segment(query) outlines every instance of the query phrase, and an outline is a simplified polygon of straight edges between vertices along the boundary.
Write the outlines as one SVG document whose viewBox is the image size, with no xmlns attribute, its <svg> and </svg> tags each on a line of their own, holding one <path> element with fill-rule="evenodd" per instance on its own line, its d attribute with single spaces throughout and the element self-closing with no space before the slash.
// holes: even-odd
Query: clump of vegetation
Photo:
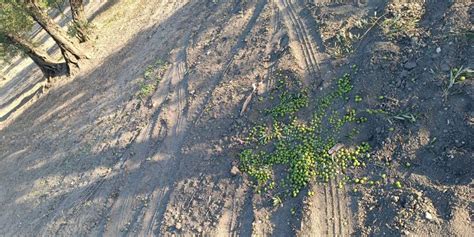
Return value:
<svg viewBox="0 0 474 237">
<path fill-rule="evenodd" d="M 450 91 L 455 84 L 460 84 L 464 82 L 468 78 L 472 78 L 474 71 L 474 70 L 473 70 L 469 68 L 465 68 L 462 66 L 458 68 L 454 68 L 450 70 L 449 80 L 447 85 L 445 89 L 444 90 L 443 94 L 446 100 L 450 92 Z"/>
<path fill-rule="evenodd" d="M 292 115 L 308 105 L 308 97 L 307 92 L 306 90 L 302 91 L 302 92 L 293 94 L 286 91 L 282 94 L 281 98 L 281 102 L 275 107 L 271 109 L 267 110 L 267 112 L 271 114 L 275 118 L 282 117 L 286 115 Z"/>
<path fill-rule="evenodd" d="M 394 120 L 405 122 L 415 123 L 417 120 L 417 115 L 413 113 L 409 112 L 404 112 L 404 111 L 393 113 L 395 112 L 389 112 L 382 109 L 367 109 L 364 111 L 370 115 L 380 115 L 384 117 L 391 125 L 394 124 Z M 395 129 L 391 128 L 388 130 L 392 131 Z"/>
<path fill-rule="evenodd" d="M 140 97 L 145 97 L 151 95 L 156 88 L 157 87 L 153 84 L 146 84 L 144 83 L 140 85 L 139 96 Z"/>
<path fill-rule="evenodd" d="M 266 110 L 266 113 L 272 115 L 274 119 L 281 118 L 288 115 L 292 116 L 301 109 L 307 107 L 309 102 L 308 97 L 308 92 L 304 89 L 300 89 L 301 85 L 297 79 L 293 78 L 287 73 L 280 70 L 275 72 L 275 76 L 277 77 L 276 93 L 280 93 L 279 98 L 278 104 L 272 108 Z"/>
<path fill-rule="evenodd" d="M 387 9 L 387 13 L 385 19 L 381 23 L 381 27 L 384 34 L 390 39 L 394 39 L 402 37 L 410 37 L 415 36 L 417 30 L 418 24 L 421 18 L 424 13 L 424 9 L 422 3 L 418 3 L 414 3 L 400 4 L 390 4 Z"/>
<path fill-rule="evenodd" d="M 348 109 L 346 115 L 340 116 L 334 112 L 329 116 L 331 106 L 339 101 L 347 101 L 352 88 L 349 74 L 344 74 L 337 82 L 337 89 L 322 98 L 315 104 L 313 115 L 309 121 L 296 115 L 302 109 L 308 107 L 308 95 L 304 92 L 293 92 L 285 86 L 285 82 L 280 80 L 276 90 L 284 90 L 279 99 L 279 103 L 272 109 L 267 110 L 271 116 L 269 124 L 265 125 L 261 124 L 253 127 L 245 140 L 249 147 L 240 153 L 240 169 L 256 180 L 257 189 L 266 191 L 280 187 L 289 196 L 296 197 L 302 189 L 314 180 L 326 182 L 338 175 L 348 175 L 347 171 L 364 165 L 369 156 L 370 146 L 366 143 L 349 148 L 340 147 L 337 141 L 340 137 L 341 129 L 345 124 L 361 121 L 354 109 Z M 277 198 L 274 203 L 280 204 L 281 200 Z M 278 178 L 279 174 L 285 174 L 285 177 Z M 276 175 L 275 170 L 280 171 Z M 345 181 L 350 180 L 346 176 Z"/>
<path fill-rule="evenodd" d="M 167 62 L 162 60 L 163 59 L 157 59 L 154 63 L 147 66 L 144 73 L 144 78 L 147 80 L 154 80 L 158 82 L 160 81 L 162 76 L 166 69 L 168 64 Z"/>
<path fill-rule="evenodd" d="M 140 85 L 138 96 L 141 98 L 143 98 L 150 95 L 155 91 L 165 72 L 168 66 L 167 62 L 160 59 L 157 59 L 154 63 L 147 66 L 144 72 L 143 76 L 144 80 Z"/>
<path fill-rule="evenodd" d="M 325 22 L 323 19 L 321 23 L 322 38 L 324 41 L 328 51 L 332 56 L 336 58 L 340 58 L 345 56 L 354 52 L 354 43 L 355 43 L 363 38 L 361 34 L 368 26 L 370 22 L 370 19 L 361 18 L 353 16 L 339 23 Z"/>
<path fill-rule="evenodd" d="M 408 121 L 412 123 L 415 123 L 417 120 L 415 115 L 411 113 L 405 112 L 403 112 L 393 116 L 393 119 L 396 119 L 402 121 Z M 392 123 L 390 119 L 389 118 L 389 122 Z"/>
<path fill-rule="evenodd" d="M 343 57 L 345 55 L 351 54 L 354 50 L 352 45 L 358 36 L 356 37 L 349 31 L 341 31 L 336 34 L 335 39 L 334 45 L 334 49 L 331 53 L 337 58 Z"/>
</svg>

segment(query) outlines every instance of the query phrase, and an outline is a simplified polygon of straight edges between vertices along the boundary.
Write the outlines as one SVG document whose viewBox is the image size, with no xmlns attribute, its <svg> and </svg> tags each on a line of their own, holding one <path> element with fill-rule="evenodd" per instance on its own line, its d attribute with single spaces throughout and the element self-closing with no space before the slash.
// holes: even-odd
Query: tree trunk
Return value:
<svg viewBox="0 0 474 237">
<path fill-rule="evenodd" d="M 47 53 L 40 49 L 34 46 L 28 41 L 23 38 L 16 35 L 11 34 L 7 34 L 5 38 L 7 39 L 8 43 L 12 44 L 16 46 L 21 49 L 24 53 L 28 55 L 41 70 L 46 78 L 50 79 L 49 78 L 69 73 L 67 65 L 64 63 L 59 62 L 51 58 Z"/>
<path fill-rule="evenodd" d="M 80 42 L 85 42 L 89 40 L 90 38 L 89 36 L 88 21 L 84 13 L 83 0 L 69 0 L 70 5 L 72 14 L 73 21 L 77 31 L 77 36 Z"/>
<path fill-rule="evenodd" d="M 39 7 L 38 0 L 23 0 L 23 1 L 28 12 L 33 19 L 50 35 L 60 48 L 65 60 L 69 67 L 71 66 L 78 67 L 78 60 L 81 59 L 87 58 L 86 54 L 82 52 L 76 44 L 68 39 L 67 33 L 63 30 Z"/>
</svg>

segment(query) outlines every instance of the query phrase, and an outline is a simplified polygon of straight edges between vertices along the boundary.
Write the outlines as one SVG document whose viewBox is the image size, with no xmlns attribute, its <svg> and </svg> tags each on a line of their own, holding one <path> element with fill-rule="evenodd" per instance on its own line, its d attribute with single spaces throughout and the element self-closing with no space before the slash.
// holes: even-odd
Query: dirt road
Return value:
<svg viewBox="0 0 474 237">
<path fill-rule="evenodd" d="M 292 70 L 316 96 L 331 83 L 333 78 L 355 63 L 363 72 L 356 77 L 355 91 L 375 98 L 383 94 L 394 97 L 406 109 L 414 104 L 400 97 L 416 99 L 426 97 L 422 88 L 434 94 L 440 93 L 440 86 L 427 86 L 428 74 L 419 76 L 420 84 L 412 84 L 408 79 L 401 82 L 384 82 L 376 78 L 399 78 L 399 71 L 424 73 L 431 63 L 438 65 L 443 57 L 424 60 L 437 46 L 432 44 L 418 51 L 417 69 L 407 67 L 400 57 L 410 60 L 403 42 L 397 46 L 377 48 L 378 43 L 386 40 L 379 29 L 371 30 L 371 20 L 358 30 L 363 37 L 353 42 L 352 55 L 335 56 L 337 43 L 331 43 L 338 30 L 358 25 L 355 21 L 368 18 L 375 20 L 390 4 L 384 1 L 329 2 L 294 0 L 215 1 L 109 1 L 99 14 L 93 14 L 98 33 L 91 60 L 83 62 L 80 73 L 72 78 L 59 81 L 45 94 L 17 112 L 4 126 L 0 133 L 0 236 L 171 236 L 175 235 L 230 236 L 330 236 L 420 234 L 448 233 L 454 236 L 465 236 L 472 227 L 468 220 L 472 206 L 469 196 L 472 170 L 466 170 L 472 163 L 472 132 L 472 114 L 468 115 L 472 100 L 472 80 L 452 102 L 435 102 L 417 107 L 426 117 L 420 116 L 417 124 L 390 125 L 397 129 L 388 131 L 386 118 L 377 118 L 361 131 L 361 139 L 372 140 L 380 157 L 391 156 L 397 148 L 400 164 L 411 158 L 418 167 L 408 172 L 397 163 L 389 169 L 393 177 L 407 177 L 410 188 L 424 190 L 422 209 L 414 209 L 411 225 L 397 223 L 398 200 L 410 195 L 412 191 L 374 190 L 355 192 L 349 187 L 339 188 L 340 178 L 325 184 L 315 184 L 310 188 L 315 194 L 311 197 L 300 196 L 285 201 L 281 208 L 275 208 L 265 196 L 255 193 L 251 181 L 245 174 L 230 174 L 243 147 L 239 139 L 244 128 L 259 121 L 256 98 L 250 103 L 250 109 L 241 117 L 242 104 L 252 91 L 252 84 L 258 84 L 258 95 L 264 95 L 276 85 L 272 74 L 279 69 Z M 446 155 L 452 144 L 448 135 L 455 133 L 458 139 L 457 159 L 449 169 L 440 161 L 417 160 L 418 156 L 431 158 L 433 154 L 412 155 L 418 152 L 428 152 L 427 141 L 438 136 L 439 152 Z M 464 26 L 466 5 L 455 8 L 438 8 L 425 3 L 426 19 L 431 19 L 434 29 L 453 14 L 463 17 Z M 446 41 L 440 41 L 449 64 L 456 65 L 468 62 L 472 48 L 467 48 L 462 38 L 457 49 Z M 446 127 L 447 132 L 428 129 L 446 122 L 434 118 L 429 106 L 455 111 L 457 115 L 448 118 L 459 127 Z M 419 218 L 427 212 L 437 214 L 434 220 Z M 440 175 L 452 175 L 445 181 L 438 177 L 439 170 L 445 170 Z M 145 83 L 154 83 L 151 92 L 145 91 Z M 383 61 L 382 56 L 391 53 L 394 59 Z M 145 74 L 152 69 L 154 77 L 151 82 Z M 378 165 L 366 172 L 379 174 Z M 378 105 L 377 100 L 368 99 L 369 106 Z M 460 48 L 465 49 L 461 57 L 455 57 Z M 398 199 L 392 203 L 394 192 Z M 417 35 L 419 40 L 429 40 Z M 447 119 L 448 112 L 441 117 Z"/>
</svg>

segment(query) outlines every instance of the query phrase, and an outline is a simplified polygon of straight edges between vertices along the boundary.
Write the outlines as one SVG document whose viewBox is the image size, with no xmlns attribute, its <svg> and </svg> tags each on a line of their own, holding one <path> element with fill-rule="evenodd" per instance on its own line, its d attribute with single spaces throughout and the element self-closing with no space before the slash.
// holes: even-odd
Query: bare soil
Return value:
<svg viewBox="0 0 474 237">
<path fill-rule="evenodd" d="M 472 28 L 474 10 L 470 3 L 461 1 L 376 1 L 242 0 L 230 1 L 116 0 L 88 8 L 97 36 L 89 46 L 94 58 L 81 63 L 81 71 L 72 77 L 55 80 L 51 87 L 0 122 L 0 236 L 357 236 L 472 236 L 473 199 L 473 80 L 469 77 L 457 83 L 446 92 L 450 71 L 456 67 L 474 68 Z M 356 67 L 358 72 L 352 77 L 353 89 L 345 106 L 361 109 L 384 110 L 386 114 L 367 115 L 368 122 L 361 125 L 359 133 L 340 142 L 346 145 L 367 141 L 373 148 L 374 162 L 357 171 L 359 176 L 377 177 L 386 173 L 387 182 L 377 186 L 338 185 L 339 177 L 327 183 L 314 183 L 296 198 L 284 199 L 282 207 L 275 207 L 268 195 L 256 192 L 251 178 L 238 170 L 240 152 L 247 146 L 241 140 L 245 132 L 265 116 L 260 112 L 274 105 L 267 99 L 276 85 L 275 71 L 284 71 L 294 75 L 310 93 L 310 105 L 335 85 L 335 79 Z M 149 94 L 143 91 L 150 68 L 156 79 Z M 40 80 L 38 73 L 22 74 L 33 84 Z M 153 68 L 157 60 L 167 62 L 161 69 Z M 251 93 L 252 97 L 241 117 L 242 107 Z M 394 181 L 402 181 L 402 188 L 393 187 Z M 352 99 L 356 94 L 363 99 L 360 103 Z M 0 98 L 12 98 L 9 94 L 2 94 Z"/>
</svg>

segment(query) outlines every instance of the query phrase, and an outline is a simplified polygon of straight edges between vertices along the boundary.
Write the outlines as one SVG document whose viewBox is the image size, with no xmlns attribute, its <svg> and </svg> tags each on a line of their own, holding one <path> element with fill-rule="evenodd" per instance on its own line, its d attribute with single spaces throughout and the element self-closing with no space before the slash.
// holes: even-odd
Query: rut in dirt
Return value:
<svg viewBox="0 0 474 237">
<path fill-rule="evenodd" d="M 152 155 L 146 164 L 140 165 L 140 170 L 136 172 L 137 176 L 129 178 L 123 189 L 118 195 L 118 200 L 112 206 L 111 219 L 107 224 L 107 229 L 103 234 L 115 236 L 133 231 L 141 235 L 152 235 L 167 232 L 162 226 L 163 216 L 169 203 L 171 194 L 175 188 L 176 179 L 181 162 L 184 158 L 180 151 L 184 139 L 193 125 L 192 121 L 198 121 L 204 108 L 212 96 L 212 92 L 198 105 L 192 111 L 189 107 L 187 99 L 189 95 L 187 78 L 186 54 L 190 39 L 189 34 L 195 34 L 200 32 L 192 32 L 185 35 L 181 46 L 172 50 L 172 65 L 166 74 L 164 82 L 169 81 L 169 93 L 157 91 L 159 95 L 170 94 L 172 98 L 167 98 L 165 109 L 160 110 L 158 117 L 166 121 L 167 129 L 166 136 L 160 140 L 159 144 L 149 145 Z M 220 81 L 224 78 L 229 66 L 232 62 L 234 55 L 244 46 L 243 42 L 254 24 L 266 1 L 261 0 L 257 5 L 254 15 L 249 21 L 236 41 L 236 44 L 232 47 L 221 71 L 210 78 L 211 92 L 218 86 Z M 136 196 L 145 194 L 148 205 L 144 205 L 140 201 L 136 201 Z M 136 185 L 146 183 L 144 190 Z M 202 16 L 196 16 L 195 19 L 206 19 Z M 156 102 L 152 100 L 152 104 L 161 104 L 160 102 Z M 165 115 L 160 114 L 166 110 Z M 128 165 L 124 164 L 126 170 Z M 136 157 L 144 157 L 140 155 Z"/>
<path fill-rule="evenodd" d="M 212 92 L 226 76 L 228 70 L 233 61 L 235 54 L 241 50 L 245 45 L 244 41 L 254 26 L 267 1 L 261 0 L 256 5 L 249 19 L 242 26 L 241 33 L 237 36 L 234 44 L 225 57 L 221 70 L 211 77 L 207 82 L 211 89 L 201 100 L 191 108 L 189 104 L 187 53 L 192 36 L 202 32 L 179 31 L 175 33 L 181 38 L 172 49 L 169 59 L 171 64 L 157 90 L 148 102 L 155 111 L 151 115 L 148 125 L 130 139 L 129 145 L 121 153 L 120 162 L 115 165 L 110 173 L 100 181 L 89 186 L 83 190 L 70 195 L 57 206 L 54 211 L 47 213 L 36 221 L 30 224 L 30 229 L 36 229 L 45 234 L 81 233 L 88 232 L 103 235 L 128 235 L 134 233 L 141 235 L 153 235 L 162 232 L 161 223 L 176 182 L 176 178 L 182 171 L 177 172 L 182 159 L 180 151 L 183 140 L 192 128 L 194 121 L 199 121 L 205 107 L 212 96 Z M 202 6 L 198 2 L 184 7 L 177 16 L 181 18 L 181 24 L 200 26 L 196 19 L 204 20 L 211 15 L 216 8 L 223 8 L 222 13 L 230 10 L 225 8 L 235 8 L 239 3 L 222 6 Z M 102 203 L 103 207 L 93 213 L 85 214 L 88 210 L 83 207 L 84 203 L 92 201 Z M 63 222 L 88 223 L 85 228 L 79 225 L 62 225 Z M 136 109 L 129 106 L 122 111 L 134 113 Z M 47 228 L 42 228 L 40 223 L 47 223 Z M 201 31 L 206 31 L 200 27 L 195 27 Z M 90 220 L 95 223 L 91 227 Z M 202 11 L 195 11 L 200 7 Z"/>
<path fill-rule="evenodd" d="M 348 236 L 354 233 L 357 227 L 355 199 L 345 187 L 339 188 L 340 176 L 324 185 L 313 185 L 314 196 L 308 198 L 314 205 L 303 210 L 303 197 L 292 199 L 278 210 L 269 201 L 254 193 L 253 185 L 242 175 L 231 175 L 229 171 L 237 164 L 238 154 L 242 146 L 234 136 L 246 125 L 255 123 L 259 119 L 251 116 L 252 103 L 244 116 L 240 116 L 243 102 L 253 93 L 252 84 L 259 85 L 258 90 L 270 91 L 276 86 L 271 74 L 284 67 L 295 72 L 306 87 L 315 90 L 330 79 L 336 68 L 323 44 L 321 30 L 310 6 L 345 6 L 362 11 L 372 8 L 357 1 L 262 0 L 248 1 L 196 1 L 182 2 L 168 18 L 156 24 L 152 17 L 139 20 L 148 24 L 118 51 L 106 59 L 104 65 L 80 79 L 96 83 L 85 86 L 76 81 L 64 86 L 38 102 L 39 107 L 25 113 L 26 117 L 13 125 L 18 130 L 29 128 L 29 120 L 38 117 L 31 134 L 65 127 L 60 136 L 49 138 L 46 131 L 30 147 L 6 152 L 0 161 L 23 170 L 40 170 L 43 177 L 25 178 L 20 181 L 9 180 L 12 184 L 35 185 L 51 182 L 48 178 L 65 179 L 70 176 L 84 177 L 82 173 L 98 171 L 97 178 L 79 182 L 58 183 L 49 193 L 28 196 L 28 192 L 11 195 L 5 201 L 5 206 L 19 208 L 9 213 L 19 212 L 22 216 L 22 226 L 4 222 L 0 227 L 7 234 L 29 235 L 35 233 L 42 235 L 142 236 L 166 236 L 184 234 L 220 236 L 239 236 L 262 235 L 287 236 L 311 234 L 317 236 Z M 168 64 L 153 93 L 144 99 L 125 95 L 139 87 L 144 66 L 157 59 L 164 59 Z M 64 166 L 81 165 L 88 162 L 85 171 Z M 93 156 L 84 151 L 89 146 L 94 147 Z M 67 150 L 79 147 L 70 158 Z M 67 191 L 56 195 L 63 187 L 69 185 Z M 50 162 L 49 156 L 64 158 Z M 26 204 L 15 205 L 24 199 Z M 89 156 L 101 161 L 90 161 Z M 300 209 L 292 214 L 294 206 Z"/>
</svg>

